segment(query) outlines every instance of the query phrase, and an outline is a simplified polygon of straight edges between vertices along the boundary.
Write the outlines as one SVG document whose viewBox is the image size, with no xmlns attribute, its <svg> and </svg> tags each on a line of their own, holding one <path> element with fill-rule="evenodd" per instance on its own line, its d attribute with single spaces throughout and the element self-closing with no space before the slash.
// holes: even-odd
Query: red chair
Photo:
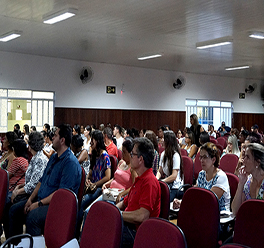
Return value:
<svg viewBox="0 0 264 248">
<path fill-rule="evenodd" d="M 194 166 L 193 162 L 191 158 L 187 156 L 182 156 L 183 168 L 184 180 L 184 184 L 188 184 L 193 185 L 193 172 Z M 197 159 L 199 160 L 198 157 Z"/>
<path fill-rule="evenodd" d="M 237 155 L 233 154 L 226 154 L 220 159 L 220 163 L 219 168 L 226 172 L 234 173 L 239 159 Z"/>
<path fill-rule="evenodd" d="M 168 221 L 163 219 L 155 218 L 150 218 L 142 223 L 139 228 L 136 235 L 133 248 L 161 248 L 159 247 L 168 248 L 174 247 L 181 248 L 187 248 L 185 237 L 182 231 L 179 227 Z"/>
<path fill-rule="evenodd" d="M 222 145 L 223 149 L 225 149 L 227 145 L 227 141 L 224 137 L 221 137 L 217 138 L 218 143 L 221 145 Z"/>
<path fill-rule="evenodd" d="M 78 192 L 78 197 L 77 195 L 78 199 L 78 209 L 79 209 L 81 204 L 84 191 L 85 184 L 86 178 L 85 169 L 84 171 L 83 167 L 81 167 L 82 169 L 82 176 L 80 186 Z"/>
<path fill-rule="evenodd" d="M 111 178 L 115 177 L 114 176 L 114 174 L 117 168 L 118 162 L 117 158 L 113 155 L 109 155 L 110 160 L 111 164 Z"/>
<path fill-rule="evenodd" d="M 170 191 L 168 186 L 167 183 L 163 182 L 164 181 L 159 181 L 159 182 L 161 189 L 161 200 L 160 213 L 159 217 L 165 219 L 169 219 L 170 203 Z"/>
<path fill-rule="evenodd" d="M 220 220 L 219 205 L 217 196 L 211 191 L 206 189 L 196 187 L 192 187 L 186 191 L 183 197 L 180 209 L 178 215 L 177 225 L 181 228 L 186 238 L 188 248 L 214 248 L 218 247 L 218 232 Z"/>
<path fill-rule="evenodd" d="M 83 228 L 82 235 L 80 243 L 80 248 L 89 248 L 100 247 L 115 248 L 120 247 L 122 234 L 122 226 L 123 222 L 121 214 L 119 209 L 114 205 L 110 203 L 103 201 L 99 201 L 94 203 L 91 207 L 89 211 Z"/>
<path fill-rule="evenodd" d="M 199 172 L 202 170 L 201 163 L 200 158 L 199 160 L 200 154 L 200 152 L 198 152 L 195 158 L 194 163 L 194 180 L 193 185 L 197 184 L 196 183 L 196 181 L 198 177 Z"/>
<path fill-rule="evenodd" d="M 221 246 L 221 248 L 251 248 L 249 246 L 245 246 L 240 244 L 230 243 L 228 244 L 224 244 L 226 245 Z"/>
<path fill-rule="evenodd" d="M 56 191 L 53 196 L 49 205 L 49 206 L 45 223 L 44 231 L 44 235 L 46 246 L 50 248 L 58 248 L 62 246 L 72 239 L 74 238 L 76 222 L 78 207 L 77 198 L 75 194 L 70 190 L 61 188 Z"/>
<path fill-rule="evenodd" d="M 186 150 L 182 148 L 180 149 L 181 155 L 182 156 L 188 156 L 188 154 L 187 150 Z"/>
<path fill-rule="evenodd" d="M 217 143 L 218 144 L 215 144 L 218 149 L 220 153 L 220 157 L 222 155 L 223 151 L 223 146 L 221 144 Z"/>
<path fill-rule="evenodd" d="M 210 142 L 215 144 L 219 143 L 218 142 L 214 137 L 210 136 Z"/>
<path fill-rule="evenodd" d="M 264 217 L 263 213 L 264 205 L 264 201 L 262 200 L 251 199 L 244 202 L 240 207 L 236 216 L 236 220 L 235 222 L 233 242 L 239 244 L 246 245 L 253 248 L 257 248 L 264 247 L 264 237 L 263 233 L 264 225 Z"/>
<path fill-rule="evenodd" d="M 159 155 L 161 155 L 161 153 L 166 149 L 163 147 L 159 146 Z"/>
<path fill-rule="evenodd" d="M 118 150 L 118 157 L 117 158 L 119 162 L 122 158 L 122 152 L 119 148 Z"/>
<path fill-rule="evenodd" d="M 9 183 L 8 174 L 6 170 L 0 169 L 0 201 L 1 202 L 0 207 L 0 220 L 2 219 L 5 205 L 6 199 L 8 193 Z"/>
<path fill-rule="evenodd" d="M 231 194 L 230 204 L 232 203 L 232 199 L 233 200 L 236 193 L 238 184 L 239 182 L 239 178 L 234 174 L 227 172 L 226 173 L 226 174 L 228 178 L 230 189 L 230 196 Z"/>
</svg>

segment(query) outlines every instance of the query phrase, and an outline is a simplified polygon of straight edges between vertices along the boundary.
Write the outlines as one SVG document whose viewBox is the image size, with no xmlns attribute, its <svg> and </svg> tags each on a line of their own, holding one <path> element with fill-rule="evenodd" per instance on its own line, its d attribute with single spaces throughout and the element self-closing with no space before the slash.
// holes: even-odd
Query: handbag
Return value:
<svg viewBox="0 0 264 248">
<path fill-rule="evenodd" d="M 123 191 L 124 191 L 124 189 L 110 188 L 106 188 L 108 189 L 104 189 L 103 192 L 103 200 L 108 201 L 113 201 L 115 202 L 117 197 L 119 194 L 120 193 Z"/>
<path fill-rule="evenodd" d="M 98 187 L 94 184 L 90 184 L 89 186 L 85 186 L 84 192 L 84 196 L 86 194 L 91 194 L 95 193 L 95 192 L 97 188 Z"/>
<path fill-rule="evenodd" d="M 13 200 L 13 202 L 14 204 L 19 202 L 22 201 L 26 200 L 31 196 L 29 194 L 25 193 L 21 194 L 20 194 L 16 196 Z"/>
</svg>

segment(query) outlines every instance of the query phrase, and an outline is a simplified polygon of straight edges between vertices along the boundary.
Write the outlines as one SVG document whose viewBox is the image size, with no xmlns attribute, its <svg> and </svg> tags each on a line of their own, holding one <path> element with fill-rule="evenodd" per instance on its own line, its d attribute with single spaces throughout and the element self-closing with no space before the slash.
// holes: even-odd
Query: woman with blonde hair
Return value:
<svg viewBox="0 0 264 248">
<path fill-rule="evenodd" d="M 239 158 L 240 156 L 240 151 L 238 145 L 238 141 L 236 135 L 230 135 L 228 138 L 228 142 L 227 147 L 224 151 L 222 156 L 224 156 L 226 154 L 234 154 L 238 156 Z"/>
</svg>

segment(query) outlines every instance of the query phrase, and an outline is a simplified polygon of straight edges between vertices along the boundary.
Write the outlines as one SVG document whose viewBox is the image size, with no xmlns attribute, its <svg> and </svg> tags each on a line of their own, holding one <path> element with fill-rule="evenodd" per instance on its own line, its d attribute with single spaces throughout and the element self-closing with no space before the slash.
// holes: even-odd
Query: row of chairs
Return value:
<svg viewBox="0 0 264 248">
<path fill-rule="evenodd" d="M 211 248 L 218 247 L 219 209 L 219 205 L 216 195 L 211 191 L 199 188 L 189 188 L 184 195 L 178 217 L 177 226 L 161 218 L 156 218 L 150 219 L 142 223 L 137 232 L 134 244 L 134 248 L 162 247 L 193 248 Z M 45 226 L 44 237 L 47 248 L 72 247 L 79 247 L 83 248 L 94 247 L 120 247 L 122 239 L 122 230 L 123 222 L 121 214 L 118 208 L 112 204 L 102 201 L 97 202 L 93 204 L 87 216 L 87 220 L 85 223 L 80 244 L 74 238 L 74 230 L 77 213 L 77 199 L 74 193 L 65 189 L 59 189 L 52 198 L 48 212 Z M 224 245 L 225 248 L 238 247 L 264 247 L 264 236 L 261 234 L 264 226 L 264 217 L 262 213 L 264 206 L 264 201 L 258 200 L 248 200 L 242 204 L 238 212 L 235 224 L 233 242 L 237 244 Z M 13 242 L 14 236 L 5 242 L 1 247 L 9 247 L 8 245 Z M 27 234 L 25 238 L 30 238 Z M 19 238 L 15 237 L 16 242 Z M 25 237 L 22 234 L 21 238 Z"/>
</svg>

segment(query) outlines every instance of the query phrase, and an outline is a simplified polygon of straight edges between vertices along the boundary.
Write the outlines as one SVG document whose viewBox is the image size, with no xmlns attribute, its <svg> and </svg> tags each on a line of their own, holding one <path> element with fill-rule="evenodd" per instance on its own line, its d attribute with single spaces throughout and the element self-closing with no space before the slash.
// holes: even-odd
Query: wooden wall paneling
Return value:
<svg viewBox="0 0 264 248">
<path fill-rule="evenodd" d="M 233 127 L 235 127 L 240 130 L 241 126 L 244 126 L 250 131 L 251 126 L 255 124 L 258 124 L 259 128 L 259 131 L 264 131 L 264 114 L 245 113 L 234 113 L 233 116 L 234 121 L 233 122 Z"/>
</svg>

